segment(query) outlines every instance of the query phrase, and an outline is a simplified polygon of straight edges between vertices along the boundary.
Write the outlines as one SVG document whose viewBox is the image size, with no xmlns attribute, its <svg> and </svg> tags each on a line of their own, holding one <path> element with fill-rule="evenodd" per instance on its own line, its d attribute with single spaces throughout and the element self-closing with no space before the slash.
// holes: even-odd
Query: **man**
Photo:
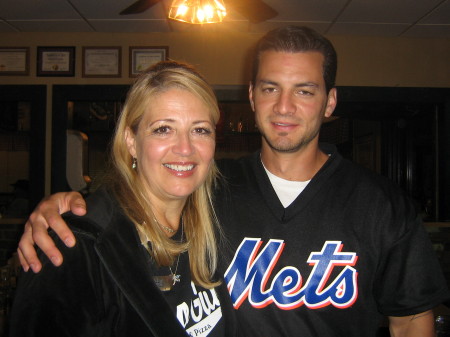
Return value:
<svg viewBox="0 0 450 337">
<path fill-rule="evenodd" d="M 262 151 L 236 161 L 224 161 L 218 164 L 227 181 L 217 192 L 215 203 L 218 216 L 231 249 L 223 249 L 221 264 L 243 336 L 375 336 L 382 315 L 388 316 L 392 336 L 434 336 L 432 308 L 449 297 L 448 290 L 426 234 L 411 205 L 401 192 L 388 181 L 343 159 L 333 146 L 318 144 L 318 135 L 323 119 L 332 115 L 337 102 L 335 79 L 337 63 L 335 50 L 329 41 L 312 30 L 302 27 L 285 27 L 268 33 L 257 44 L 249 96 L 262 137 Z M 32 248 L 33 239 L 58 266 L 63 259 L 46 235 L 47 223 L 71 246 L 74 239 L 57 214 L 71 209 L 78 214 L 84 213 L 84 205 L 79 195 L 72 193 L 54 196 L 29 217 L 34 227 L 31 236 L 31 226 L 28 222 L 18 250 L 24 267 L 39 271 L 40 265 Z"/>
</svg>

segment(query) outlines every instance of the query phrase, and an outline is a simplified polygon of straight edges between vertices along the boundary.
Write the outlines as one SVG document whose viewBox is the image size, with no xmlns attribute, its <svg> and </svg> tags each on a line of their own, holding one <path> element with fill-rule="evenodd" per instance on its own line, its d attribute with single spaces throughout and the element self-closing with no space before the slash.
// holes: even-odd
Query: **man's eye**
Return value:
<svg viewBox="0 0 450 337">
<path fill-rule="evenodd" d="M 262 90 L 263 92 L 268 94 L 272 93 L 276 91 L 276 88 L 270 87 L 265 87 L 267 88 L 262 88 Z"/>
<path fill-rule="evenodd" d="M 314 94 L 310 91 L 304 90 L 300 90 L 299 89 L 298 94 L 305 96 L 309 96 Z"/>
</svg>

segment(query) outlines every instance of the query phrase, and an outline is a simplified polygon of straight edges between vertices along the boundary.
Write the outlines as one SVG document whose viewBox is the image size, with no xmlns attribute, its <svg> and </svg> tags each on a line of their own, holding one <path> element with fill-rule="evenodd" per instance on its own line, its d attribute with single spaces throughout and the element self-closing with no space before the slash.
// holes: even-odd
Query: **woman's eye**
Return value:
<svg viewBox="0 0 450 337">
<path fill-rule="evenodd" d="M 211 129 L 203 127 L 197 127 L 199 128 L 195 128 L 194 131 L 197 135 L 198 134 L 208 135 L 212 133 Z"/>
<path fill-rule="evenodd" d="M 161 126 L 157 128 L 152 131 L 152 133 L 157 134 L 165 134 L 169 132 L 171 131 L 169 130 L 171 130 L 169 126 Z"/>
</svg>

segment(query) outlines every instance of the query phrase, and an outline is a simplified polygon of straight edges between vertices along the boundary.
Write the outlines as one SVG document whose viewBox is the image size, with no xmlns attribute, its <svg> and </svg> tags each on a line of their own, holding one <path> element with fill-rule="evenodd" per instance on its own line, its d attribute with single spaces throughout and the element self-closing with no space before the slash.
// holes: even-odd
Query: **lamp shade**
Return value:
<svg viewBox="0 0 450 337">
<path fill-rule="evenodd" d="M 216 23 L 221 22 L 226 15 L 226 9 L 222 0 L 174 0 L 171 5 L 168 17 L 174 20 L 195 24 Z"/>
</svg>

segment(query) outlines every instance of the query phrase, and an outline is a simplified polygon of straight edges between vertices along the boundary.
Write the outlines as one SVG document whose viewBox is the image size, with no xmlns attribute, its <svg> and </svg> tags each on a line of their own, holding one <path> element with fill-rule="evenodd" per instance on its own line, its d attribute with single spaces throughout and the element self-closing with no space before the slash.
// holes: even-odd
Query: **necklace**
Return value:
<svg viewBox="0 0 450 337">
<path fill-rule="evenodd" d="M 176 285 L 175 284 L 175 283 L 180 282 L 181 275 L 177 274 L 178 267 L 181 253 L 178 256 L 176 266 L 175 268 L 175 272 L 173 272 L 171 266 L 169 266 L 169 269 L 171 273 L 173 283 L 172 286 Z M 183 219 L 181 219 L 181 234 L 180 243 L 182 242 L 183 238 Z"/>
<path fill-rule="evenodd" d="M 160 223 L 157 219 L 155 215 L 153 215 L 153 218 L 157 225 L 161 227 L 163 229 L 172 234 L 176 232 L 177 231 L 168 226 L 166 226 Z"/>
<path fill-rule="evenodd" d="M 176 283 L 181 281 L 181 275 L 177 274 L 180 258 L 181 252 L 178 256 L 174 273 L 169 265 L 170 275 L 158 276 L 153 276 L 153 278 L 156 284 L 161 291 L 168 291 L 172 290 Z M 181 243 L 183 239 L 184 229 L 183 218 L 181 218 L 181 234 L 180 243 Z"/>
</svg>

